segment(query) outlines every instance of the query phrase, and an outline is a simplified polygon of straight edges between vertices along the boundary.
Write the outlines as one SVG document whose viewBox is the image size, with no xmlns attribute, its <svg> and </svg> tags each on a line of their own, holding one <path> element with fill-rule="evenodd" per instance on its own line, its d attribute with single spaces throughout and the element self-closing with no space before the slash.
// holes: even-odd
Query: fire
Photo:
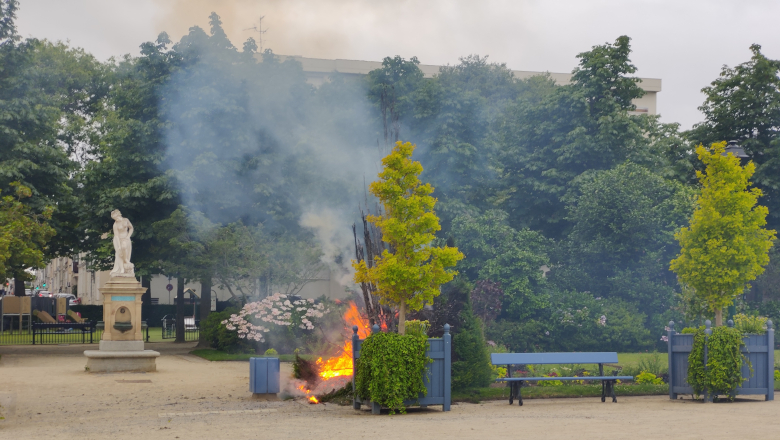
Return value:
<svg viewBox="0 0 780 440">
<path fill-rule="evenodd" d="M 358 328 L 358 335 L 361 339 L 365 339 L 370 333 L 370 327 L 368 321 L 361 316 L 359 310 L 354 302 L 350 302 L 348 308 L 343 317 L 349 332 L 349 336 L 344 343 L 339 356 L 331 358 L 325 361 L 321 357 L 316 361 L 321 381 L 316 384 L 311 385 L 316 393 L 318 391 L 322 392 L 335 386 L 341 387 L 345 382 L 340 383 L 336 381 L 324 385 L 327 381 L 339 378 L 346 381 L 349 377 L 353 375 L 352 352 L 352 327 L 356 325 Z M 308 388 L 308 384 L 305 383 L 295 387 L 306 396 L 310 404 L 317 404 L 321 402 L 312 394 L 312 390 Z"/>
<path fill-rule="evenodd" d="M 337 377 L 348 376 L 352 376 L 353 372 L 352 355 L 352 342 L 350 336 L 344 343 L 341 354 L 337 357 L 330 358 L 326 362 L 320 357 L 316 362 L 319 368 L 319 374 L 323 380 L 328 380 Z M 368 321 L 360 315 L 358 308 L 354 302 L 350 302 L 349 307 L 343 317 L 351 334 L 351 327 L 356 325 L 358 328 L 358 336 L 362 339 L 366 338 L 370 333 L 370 327 Z"/>
</svg>

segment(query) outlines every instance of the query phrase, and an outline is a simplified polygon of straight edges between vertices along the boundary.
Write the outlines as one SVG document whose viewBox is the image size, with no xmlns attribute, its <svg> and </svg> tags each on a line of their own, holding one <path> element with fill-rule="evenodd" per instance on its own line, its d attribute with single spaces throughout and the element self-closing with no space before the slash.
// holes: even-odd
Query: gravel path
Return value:
<svg viewBox="0 0 780 440">
<path fill-rule="evenodd" d="M 146 346 L 161 352 L 156 373 L 136 374 L 91 374 L 85 372 L 84 346 L 25 347 L 0 347 L 0 403 L 13 411 L 6 421 L 0 421 L 0 439 L 282 439 L 441 439 L 524 438 L 567 439 L 578 438 L 657 439 L 661 438 L 696 439 L 776 438 L 780 436 L 780 403 L 746 400 L 733 403 L 703 404 L 686 400 L 671 401 L 663 396 L 641 397 L 618 397 L 618 404 L 601 403 L 599 398 L 527 400 L 525 406 L 509 405 L 504 401 L 453 405 L 451 413 L 442 413 L 439 408 L 413 409 L 405 416 L 372 416 L 368 410 L 359 411 L 333 404 L 310 405 L 302 401 L 264 401 L 253 399 L 248 391 L 248 364 L 244 362 L 209 362 L 187 354 L 194 344 L 159 343 Z M 282 370 L 290 373 L 288 364 Z"/>
</svg>

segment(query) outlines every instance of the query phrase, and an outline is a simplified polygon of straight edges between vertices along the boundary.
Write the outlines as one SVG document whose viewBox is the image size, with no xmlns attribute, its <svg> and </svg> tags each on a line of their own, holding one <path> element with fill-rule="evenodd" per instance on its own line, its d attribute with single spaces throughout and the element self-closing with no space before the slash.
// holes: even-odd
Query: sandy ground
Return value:
<svg viewBox="0 0 780 440">
<path fill-rule="evenodd" d="M 193 344 L 158 343 L 146 346 L 161 352 L 156 373 L 136 374 L 91 374 L 85 372 L 84 346 L 21 347 L 0 347 L 0 404 L 12 410 L 7 420 L 0 422 L 0 439 L 332 439 L 440 439 L 525 438 L 564 439 L 582 438 L 637 439 L 707 439 L 780 438 L 780 401 L 744 400 L 733 403 L 704 404 L 687 400 L 670 401 L 667 397 L 618 397 L 618 403 L 601 403 L 599 398 L 527 400 L 523 407 L 509 406 L 506 401 L 452 405 L 452 412 L 442 412 L 439 407 L 411 409 L 409 415 L 372 416 L 369 410 L 358 411 L 333 404 L 310 405 L 301 401 L 262 401 L 253 399 L 248 390 L 248 364 L 244 362 L 209 362 L 188 354 Z M 289 364 L 282 369 L 289 372 Z"/>
</svg>

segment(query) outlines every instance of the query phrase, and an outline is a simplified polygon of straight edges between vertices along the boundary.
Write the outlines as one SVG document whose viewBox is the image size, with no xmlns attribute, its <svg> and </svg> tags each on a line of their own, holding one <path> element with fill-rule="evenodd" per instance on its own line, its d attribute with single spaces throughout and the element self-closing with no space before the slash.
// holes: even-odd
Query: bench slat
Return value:
<svg viewBox="0 0 780 440">
<path fill-rule="evenodd" d="M 562 353 L 495 353 L 491 354 L 491 360 L 493 365 L 524 364 L 583 364 L 618 363 L 617 352 L 574 352 L 568 353 L 564 352 Z"/>
<path fill-rule="evenodd" d="M 506 381 L 508 382 L 513 381 L 538 381 L 561 380 L 632 380 L 635 378 L 632 376 L 587 376 L 583 377 L 526 377 L 504 378 L 500 378 L 496 379 L 497 382 Z"/>
</svg>

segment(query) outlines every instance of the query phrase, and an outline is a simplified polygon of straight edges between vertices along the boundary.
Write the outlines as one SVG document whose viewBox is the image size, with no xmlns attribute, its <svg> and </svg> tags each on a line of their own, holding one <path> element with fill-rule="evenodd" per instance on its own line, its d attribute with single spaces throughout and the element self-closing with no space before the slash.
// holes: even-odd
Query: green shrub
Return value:
<svg viewBox="0 0 780 440">
<path fill-rule="evenodd" d="M 507 376 L 507 369 L 508 368 L 497 365 L 492 365 L 491 363 L 491 376 L 492 380 L 505 377 Z"/>
<path fill-rule="evenodd" d="M 559 380 L 550 380 L 548 381 L 538 381 L 536 385 L 544 387 L 555 386 L 562 386 L 563 382 Z M 559 377 L 557 373 L 556 372 L 552 372 L 548 374 L 544 374 L 543 377 Z"/>
<path fill-rule="evenodd" d="M 642 356 L 639 361 L 637 366 L 640 372 L 648 372 L 658 376 L 662 375 L 668 371 L 668 364 L 662 360 L 660 355 L 658 352 L 654 352 L 651 354 Z"/>
<path fill-rule="evenodd" d="M 405 328 L 406 334 L 410 335 L 414 335 L 427 338 L 427 334 L 430 328 L 429 321 L 411 320 L 405 321 Z"/>
<path fill-rule="evenodd" d="M 395 333 L 384 333 L 380 332 L 367 337 L 362 344 L 356 368 L 356 394 L 362 398 L 377 403 L 390 409 L 391 414 L 397 411 L 405 413 L 404 399 L 417 399 L 420 393 L 426 394 L 426 389 L 423 381 L 426 365 L 432 361 L 426 355 L 428 348 L 427 338 L 413 335 L 402 335 Z"/>
<path fill-rule="evenodd" d="M 654 374 L 646 371 L 642 371 L 635 379 L 636 383 L 641 384 L 649 383 L 650 384 L 658 385 L 663 383 L 663 379 L 659 378 Z"/>
<path fill-rule="evenodd" d="M 487 349 L 487 345 L 482 333 L 481 321 L 472 312 L 468 307 L 461 312 L 462 328 L 453 336 L 453 349 L 456 359 L 452 366 L 452 388 L 456 390 L 488 386 L 494 373 L 492 369 Z"/>
<path fill-rule="evenodd" d="M 733 316 L 734 328 L 743 334 L 762 334 L 766 333 L 766 323 L 768 318 L 759 316 L 749 316 L 741 313 Z"/>
<path fill-rule="evenodd" d="M 278 353 L 275 349 L 271 348 L 268 348 L 264 353 L 265 356 L 274 356 L 278 355 Z"/>
<path fill-rule="evenodd" d="M 722 326 L 713 329 L 710 338 L 705 338 L 705 332 L 702 328 L 695 331 L 692 350 L 689 356 L 688 375 L 687 381 L 693 388 L 696 395 L 701 394 L 706 389 L 713 395 L 720 394 L 730 396 L 743 381 L 741 372 L 742 362 L 748 362 L 752 375 L 752 367 L 740 351 L 741 347 L 744 343 L 742 339 L 742 333 L 736 329 Z M 708 340 L 707 344 L 708 356 L 706 370 L 704 364 L 704 352 L 705 340 Z"/>
<path fill-rule="evenodd" d="M 776 382 L 780 383 L 780 370 L 774 370 L 774 378 L 775 382 Z"/>
<path fill-rule="evenodd" d="M 212 348 L 230 353 L 245 352 L 251 350 L 251 344 L 246 340 L 238 337 L 238 332 L 228 330 L 221 322 L 226 320 L 239 311 L 234 308 L 230 308 L 220 312 L 212 312 L 205 322 L 202 322 L 200 332 L 202 337 L 209 343 Z"/>
</svg>

